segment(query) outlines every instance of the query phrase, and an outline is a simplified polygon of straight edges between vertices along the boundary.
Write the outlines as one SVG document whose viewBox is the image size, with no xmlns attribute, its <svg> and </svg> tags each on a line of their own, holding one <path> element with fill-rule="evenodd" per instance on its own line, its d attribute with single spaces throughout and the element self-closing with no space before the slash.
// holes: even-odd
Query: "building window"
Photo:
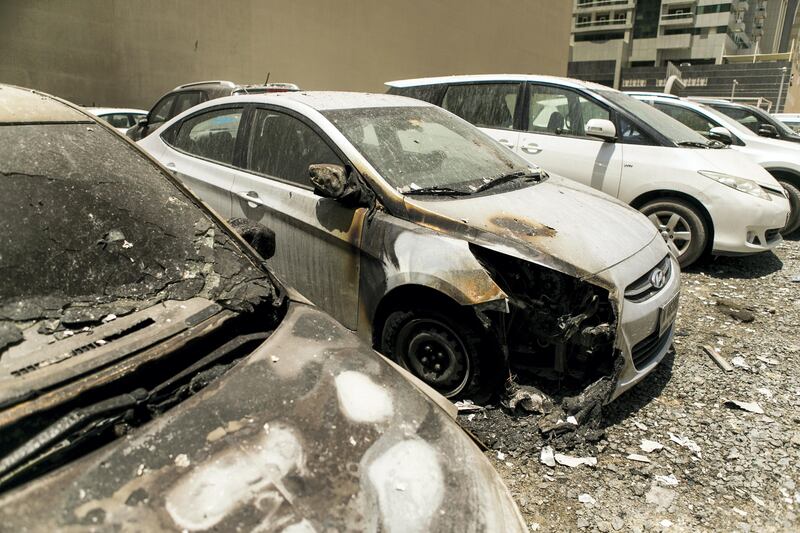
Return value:
<svg viewBox="0 0 800 533">
<path fill-rule="evenodd" d="M 661 5 L 661 0 L 638 0 L 636 5 L 633 34 L 634 38 L 655 38 L 658 33 L 658 28 Z"/>
<path fill-rule="evenodd" d="M 723 3 L 711 5 L 697 6 L 697 14 L 708 14 L 730 12 L 732 7 L 732 3 L 728 2 L 727 3 Z"/>
</svg>

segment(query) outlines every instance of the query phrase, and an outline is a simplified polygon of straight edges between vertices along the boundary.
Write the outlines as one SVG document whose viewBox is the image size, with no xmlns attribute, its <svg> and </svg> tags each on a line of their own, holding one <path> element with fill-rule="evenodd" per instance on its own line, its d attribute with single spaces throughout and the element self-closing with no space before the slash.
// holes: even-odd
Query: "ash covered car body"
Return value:
<svg viewBox="0 0 800 533">
<path fill-rule="evenodd" d="M 602 193 L 538 170 L 463 120 L 435 106 L 404 97 L 350 93 L 306 92 L 266 96 L 245 96 L 211 101 L 177 117 L 140 144 L 225 217 L 244 217 L 268 225 L 277 234 L 277 248 L 270 265 L 304 295 L 447 397 L 477 397 L 492 389 L 510 368 L 537 380 L 550 394 L 568 397 L 592 385 L 592 397 L 606 403 L 644 377 L 664 356 L 671 343 L 679 286 L 679 268 L 663 240 L 645 217 Z"/>
<path fill-rule="evenodd" d="M 0 198 L 0 527 L 5 531 L 108 531 L 216 530 L 281 531 L 525 531 L 525 526 L 507 490 L 484 456 L 444 410 L 438 394 L 423 395 L 404 374 L 326 314 L 289 289 L 284 289 L 263 266 L 263 258 L 174 178 L 110 127 L 75 107 L 37 92 L 0 85 L 0 176 L 7 191 Z"/>
</svg>

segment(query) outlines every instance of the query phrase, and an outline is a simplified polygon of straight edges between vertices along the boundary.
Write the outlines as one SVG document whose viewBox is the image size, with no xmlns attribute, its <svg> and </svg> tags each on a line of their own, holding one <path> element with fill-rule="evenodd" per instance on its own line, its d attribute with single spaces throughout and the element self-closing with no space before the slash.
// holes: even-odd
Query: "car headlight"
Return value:
<svg viewBox="0 0 800 533">
<path fill-rule="evenodd" d="M 744 192 L 768 201 L 772 200 L 771 196 L 757 183 L 752 180 L 731 175 L 712 171 L 704 171 L 700 170 L 698 173 L 739 191 Z"/>
</svg>

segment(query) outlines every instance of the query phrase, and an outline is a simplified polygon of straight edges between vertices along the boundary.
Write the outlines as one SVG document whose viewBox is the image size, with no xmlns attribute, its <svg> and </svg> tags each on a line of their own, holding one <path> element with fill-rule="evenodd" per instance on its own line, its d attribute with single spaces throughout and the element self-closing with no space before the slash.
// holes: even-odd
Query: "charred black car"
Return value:
<svg viewBox="0 0 800 533">
<path fill-rule="evenodd" d="M 406 531 L 523 531 L 525 526 L 504 485 L 480 452 L 440 405 L 347 330 L 275 280 L 264 265 L 264 258 L 162 168 L 112 129 L 74 106 L 40 93 L 0 84 L 0 172 L 5 190 L 0 202 L 0 529 L 11 531 L 113 530 Z M 256 242 L 269 241 L 255 229 Z"/>
</svg>

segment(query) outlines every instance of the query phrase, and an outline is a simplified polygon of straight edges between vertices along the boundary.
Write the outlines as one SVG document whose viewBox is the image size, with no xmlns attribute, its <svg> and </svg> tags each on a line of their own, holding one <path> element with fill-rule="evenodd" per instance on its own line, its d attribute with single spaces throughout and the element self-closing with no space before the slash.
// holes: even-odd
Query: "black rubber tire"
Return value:
<svg viewBox="0 0 800 533">
<path fill-rule="evenodd" d="M 496 364 L 492 366 L 492 355 L 495 363 L 500 361 L 499 349 L 482 332 L 477 319 L 455 306 L 444 310 L 436 308 L 422 307 L 411 309 L 398 309 L 389 313 L 381 331 L 379 351 L 449 399 L 467 398 L 479 402 L 487 400 L 498 384 Z M 444 387 L 424 375 L 408 361 L 418 361 L 407 353 L 409 348 L 416 341 L 419 345 L 420 333 L 415 332 L 430 330 L 436 321 L 444 327 L 434 332 L 437 337 L 446 337 L 451 344 L 450 349 L 463 355 L 464 361 L 468 361 L 468 366 L 464 371 L 464 379 L 458 379 L 459 385 Z"/>
<path fill-rule="evenodd" d="M 649 202 L 639 208 L 646 217 L 659 212 L 671 212 L 677 214 L 686 221 L 691 237 L 688 248 L 678 255 L 678 260 L 681 267 L 686 268 L 698 260 L 705 251 L 708 243 L 709 231 L 700 214 L 691 205 L 684 201 L 676 198 L 667 198 Z"/>
<path fill-rule="evenodd" d="M 790 206 L 790 214 L 786 225 L 781 231 L 782 236 L 788 236 L 800 227 L 800 189 L 793 183 L 778 178 L 778 181 L 787 193 Z"/>
</svg>

